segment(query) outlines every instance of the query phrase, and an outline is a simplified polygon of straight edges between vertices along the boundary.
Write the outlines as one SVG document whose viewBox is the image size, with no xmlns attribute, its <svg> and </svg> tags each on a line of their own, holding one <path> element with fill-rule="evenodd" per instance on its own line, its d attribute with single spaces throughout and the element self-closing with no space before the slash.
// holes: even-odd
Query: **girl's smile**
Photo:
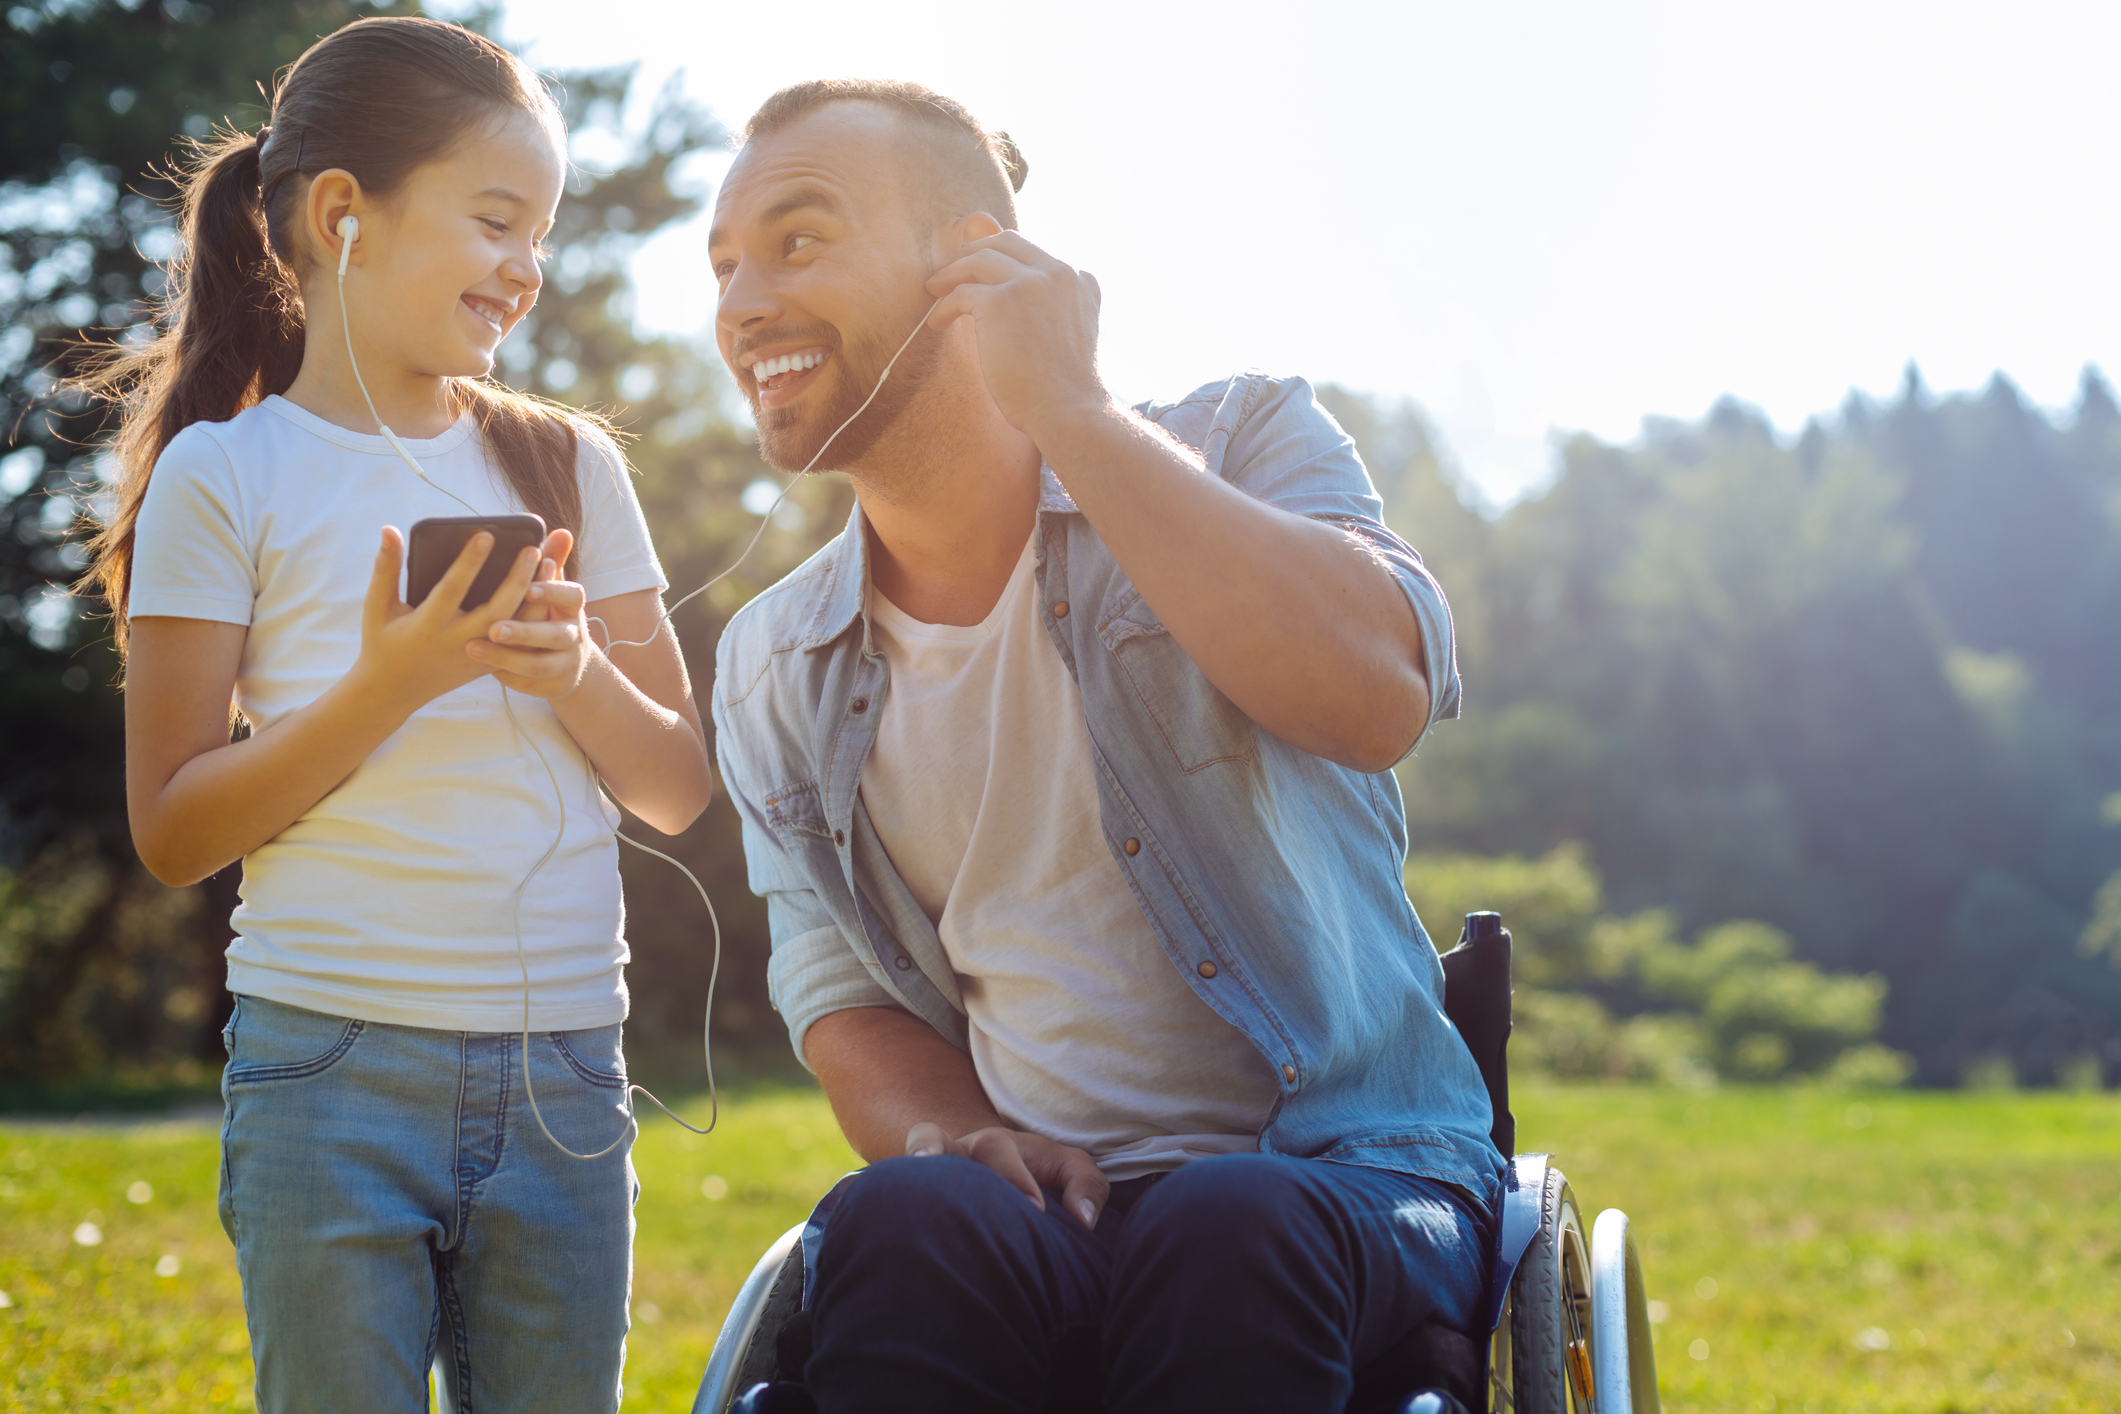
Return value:
<svg viewBox="0 0 2121 1414">
<path fill-rule="evenodd" d="M 407 431 L 422 420 L 411 409 L 432 410 L 424 420 L 445 425 L 454 415 L 440 395 L 442 379 L 485 376 L 492 370 L 499 343 L 533 307 L 543 283 L 541 239 L 551 226 L 564 183 L 563 138 L 531 114 L 517 110 L 442 157 L 417 167 L 398 190 L 378 199 L 362 192 L 347 173 L 318 176 L 318 186 L 337 181 L 346 188 L 345 210 L 361 220 L 346 287 L 349 317 L 361 367 L 387 421 Z M 334 302 L 324 301 L 320 312 L 328 319 Z M 327 212 L 325 230 L 337 220 Z"/>
</svg>

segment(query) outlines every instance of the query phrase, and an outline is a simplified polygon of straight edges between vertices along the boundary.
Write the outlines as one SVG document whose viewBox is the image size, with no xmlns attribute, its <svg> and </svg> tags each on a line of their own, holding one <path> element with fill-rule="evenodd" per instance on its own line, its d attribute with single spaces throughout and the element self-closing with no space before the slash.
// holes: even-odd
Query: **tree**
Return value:
<svg viewBox="0 0 2121 1414">
<path fill-rule="evenodd" d="M 2074 419 L 2059 428 L 1999 380 L 1979 396 L 1932 400 L 1915 378 L 1890 409 L 1859 400 L 1786 442 L 1743 405 L 1726 400 L 1699 423 L 1651 422 L 1631 446 L 1571 440 L 1552 488 L 1472 530 L 1397 491 L 1387 513 L 1438 567 L 1460 621 L 1466 719 L 1442 725 L 1403 770 L 1416 849 L 1530 855 L 1579 839 L 1622 911 L 1668 908 L 1686 933 L 1733 918 L 1759 918 L 1784 933 L 1803 962 L 1888 978 L 1883 1039 L 1918 1056 L 1925 1080 L 1953 1082 L 1976 1057 L 2005 1055 L 2023 1079 L 2044 1080 L 2098 1052 L 2111 1072 L 2121 1060 L 2121 976 L 2078 955 L 2096 890 L 2121 862 L 2121 840 L 2098 827 L 2099 801 L 2121 783 L 2121 678 L 2108 639 L 2121 610 L 2121 421 L 2103 379 L 2088 372 Z"/>
</svg>

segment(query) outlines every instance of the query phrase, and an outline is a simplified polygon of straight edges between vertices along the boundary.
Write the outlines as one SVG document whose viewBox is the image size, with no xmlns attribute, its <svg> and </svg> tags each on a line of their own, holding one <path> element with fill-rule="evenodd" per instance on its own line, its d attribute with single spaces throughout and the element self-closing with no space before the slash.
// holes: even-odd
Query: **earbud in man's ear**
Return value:
<svg viewBox="0 0 2121 1414">
<path fill-rule="evenodd" d="M 348 215 L 338 223 L 337 230 L 342 242 L 342 246 L 338 264 L 338 277 L 342 279 L 347 270 L 351 252 L 358 235 L 359 224 L 357 218 Z"/>
</svg>

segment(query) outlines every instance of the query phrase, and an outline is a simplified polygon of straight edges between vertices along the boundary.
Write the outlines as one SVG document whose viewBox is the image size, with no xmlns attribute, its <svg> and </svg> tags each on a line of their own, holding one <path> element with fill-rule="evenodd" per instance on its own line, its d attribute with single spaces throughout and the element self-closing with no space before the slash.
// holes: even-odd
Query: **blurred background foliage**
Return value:
<svg viewBox="0 0 2121 1414">
<path fill-rule="evenodd" d="M 1741 946 L 1716 925 L 1755 919 L 1824 978 L 1856 973 L 1881 997 L 1877 1040 L 1911 1058 L 1923 1083 L 2003 1076 L 2028 1084 L 2113 1082 L 2121 1055 L 2121 652 L 2121 412 L 2094 369 L 2058 426 L 1999 375 L 1979 394 L 1935 398 L 1911 367 L 1899 396 L 1882 406 L 1857 395 L 1786 442 L 1746 406 L 1726 399 L 1697 424 L 1651 420 L 1634 446 L 1568 441 L 1552 488 L 1490 519 L 1468 508 L 1415 411 L 1328 396 L 1366 448 L 1395 526 L 1423 551 L 1449 592 L 1459 627 L 1467 709 L 1403 768 L 1415 852 L 1515 857 L 1486 887 L 1550 880 L 1582 867 L 1615 915 L 1662 909 L 1663 928 L 1735 968 L 1767 967 L 1762 931 Z M 1777 1027 L 1756 1031 L 1707 992 L 1697 1004 L 1718 1071 L 1762 1074 L 1781 1045 L 1795 1069 L 1814 1068 L 1827 1046 Z M 1533 986 L 1578 985 L 1599 966 L 1581 926 L 1548 939 L 1531 923 Z M 1639 1002 L 1676 1001 L 1687 969 L 1649 963 L 1651 948 L 1634 963 Z M 1854 1037 L 1858 995 L 1836 981 L 1807 1003 Z M 1447 931 L 1479 892 L 1461 889 L 1423 912 Z M 1795 972 L 1781 971 L 1778 995 L 1801 995 Z"/>
<path fill-rule="evenodd" d="M 1404 767 L 1415 848 L 1409 894 L 1440 936 L 1470 907 L 1500 907 L 1521 945 L 1518 1063 L 1562 1075 L 1680 1082 L 1813 1076 L 1851 1083 L 2107 1083 L 2121 1061 L 2121 744 L 2121 414 L 2095 373 L 2059 427 L 1998 378 L 1982 395 L 1937 399 L 1911 373 L 1896 402 L 1851 401 L 1789 442 L 1735 401 L 1695 423 L 1650 422 L 1638 444 L 1567 443 L 1551 489 L 1492 517 L 1470 507 L 1417 410 L 1325 390 L 1373 469 L 1393 522 L 1437 568 L 1458 616 L 1467 708 Z M 9 8 L 0 24 L 0 869 L 0 1084 L 18 1096 L 85 1078 L 209 1074 L 225 1009 L 220 962 L 238 871 L 191 890 L 164 890 L 138 866 L 124 821 L 118 671 L 99 606 L 72 597 L 82 516 L 95 510 L 107 414 L 55 391 L 80 342 L 122 338 L 151 316 L 172 241 L 163 171 L 185 137 L 263 121 L 259 83 L 347 19 L 414 8 L 330 0 L 42 0 Z M 560 75 L 578 164 L 537 311 L 503 348 L 509 383 L 615 414 L 629 432 L 644 507 L 674 586 L 699 585 L 756 531 L 772 485 L 711 346 L 637 336 L 626 259 L 643 238 L 700 208 L 686 159 L 726 141 L 715 119 L 672 92 L 637 96 L 628 71 Z M 711 933 L 690 885 L 658 862 L 627 855 L 633 1049 L 642 1069 L 694 1077 Z M 670 848 L 699 874 L 720 907 L 725 949 L 717 1046 L 757 1066 L 786 1066 L 785 1034 L 764 1003 L 764 910 L 746 889 L 735 817 L 721 801 Z M 726 616 L 837 530 L 850 503 L 843 481 L 816 479 L 776 511 L 752 560 L 676 620 L 702 687 Z"/>
</svg>

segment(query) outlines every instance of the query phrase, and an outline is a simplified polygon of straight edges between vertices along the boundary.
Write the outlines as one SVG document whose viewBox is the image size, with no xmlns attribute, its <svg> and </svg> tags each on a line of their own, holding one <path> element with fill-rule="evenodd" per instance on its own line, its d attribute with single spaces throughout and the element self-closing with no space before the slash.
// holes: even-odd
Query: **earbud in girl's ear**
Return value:
<svg viewBox="0 0 2121 1414">
<path fill-rule="evenodd" d="M 337 231 L 342 241 L 342 246 L 338 266 L 338 277 L 342 279 L 348 267 L 351 251 L 358 234 L 359 224 L 357 219 L 349 215 L 345 217 L 338 223 Z"/>
</svg>

